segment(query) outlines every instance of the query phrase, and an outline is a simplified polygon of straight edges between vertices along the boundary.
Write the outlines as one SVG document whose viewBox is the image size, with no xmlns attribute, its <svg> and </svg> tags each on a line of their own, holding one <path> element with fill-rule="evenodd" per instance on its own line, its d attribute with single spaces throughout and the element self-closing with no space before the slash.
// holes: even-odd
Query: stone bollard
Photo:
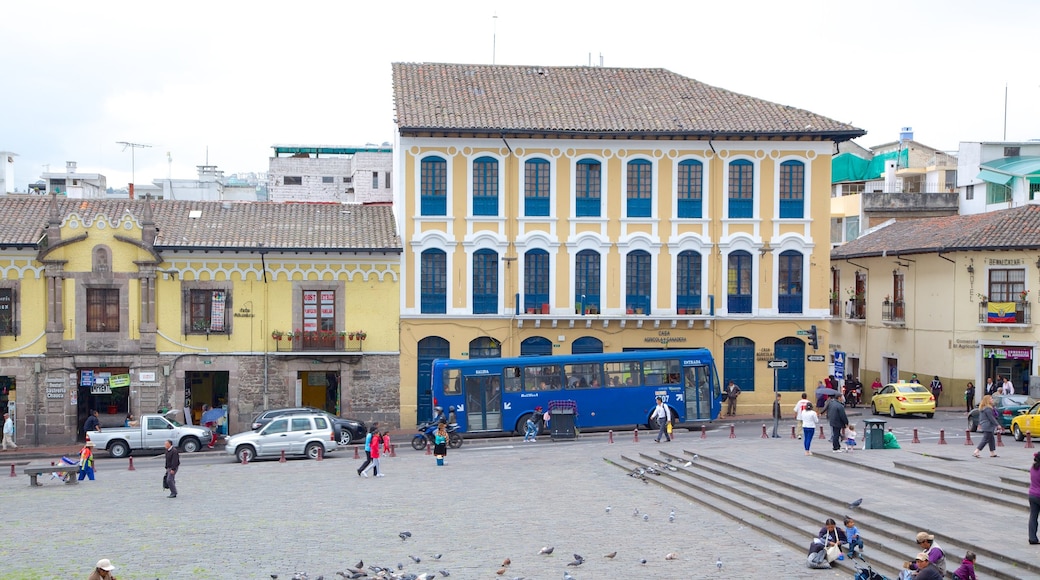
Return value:
<svg viewBox="0 0 1040 580">
<path fill-rule="evenodd" d="M 819 435 L 818 439 L 822 440 L 826 440 L 828 438 L 826 438 L 822 424 L 819 428 Z"/>
<path fill-rule="evenodd" d="M 996 434 L 996 446 L 998 447 L 1002 447 L 1005 445 L 1002 443 L 1002 439 L 1001 437 L 1002 433 L 1003 432 L 999 431 Z"/>
<path fill-rule="evenodd" d="M 247 454 L 243 453 L 241 457 L 241 464 L 243 465 L 247 465 L 248 463 L 248 461 Z"/>
<path fill-rule="evenodd" d="M 11 466 L 10 477 L 17 477 L 15 470 L 15 464 L 12 463 Z"/>
<path fill-rule="evenodd" d="M 941 445 L 946 445 L 947 443 L 945 439 L 944 433 L 944 429 L 940 429 L 940 438 L 938 444 Z"/>
<path fill-rule="evenodd" d="M 286 461 L 285 452 L 283 449 L 280 454 L 280 457 L 279 462 L 281 463 L 285 463 Z"/>
<path fill-rule="evenodd" d="M 706 426 L 704 425 L 702 425 L 701 430 L 701 434 L 700 438 L 702 439 L 706 439 Z"/>
<path fill-rule="evenodd" d="M 129 457 L 129 464 L 128 471 L 135 471 L 135 468 L 133 462 L 133 456 Z"/>
<path fill-rule="evenodd" d="M 1027 432 L 1026 435 L 1026 439 L 1025 448 L 1033 448 L 1034 446 L 1032 442 L 1031 436 L 1031 432 Z"/>
<path fill-rule="evenodd" d="M 316 458 L 316 461 L 321 461 L 323 460 L 324 450 L 324 445 L 323 445 L 318 448 L 318 454 Z"/>
<path fill-rule="evenodd" d="M 918 436 L 918 432 L 917 428 L 914 428 L 913 433 L 913 438 L 911 442 L 912 443 L 920 443 L 920 440 Z"/>
<path fill-rule="evenodd" d="M 767 434 L 767 428 L 766 424 L 762 424 L 762 433 L 761 438 L 769 438 Z"/>
<path fill-rule="evenodd" d="M 633 442 L 638 443 L 639 439 L 639 432 L 638 428 L 635 428 L 633 432 L 634 436 Z"/>
<path fill-rule="evenodd" d="M 796 426 L 792 425 L 791 430 L 791 439 L 797 439 L 796 432 Z"/>
<path fill-rule="evenodd" d="M 396 457 L 396 447 L 395 445 L 391 445 L 390 448 L 390 457 Z"/>
<path fill-rule="evenodd" d="M 735 426 L 733 425 L 730 426 L 730 431 L 729 438 L 736 438 L 735 433 Z"/>
<path fill-rule="evenodd" d="M 355 446 L 354 449 L 354 459 L 360 459 L 359 450 L 359 446 Z"/>
<path fill-rule="evenodd" d="M 425 455 L 432 455 L 432 444 L 431 446 L 427 440 L 427 444 L 425 446 L 426 450 Z"/>
<path fill-rule="evenodd" d="M 608 433 L 608 443 L 613 445 L 614 441 L 613 431 L 609 430 Z"/>
<path fill-rule="evenodd" d="M 968 445 L 969 446 L 973 445 L 973 443 L 971 439 L 970 430 L 971 429 L 966 429 L 965 431 L 966 437 L 964 445 Z"/>
</svg>

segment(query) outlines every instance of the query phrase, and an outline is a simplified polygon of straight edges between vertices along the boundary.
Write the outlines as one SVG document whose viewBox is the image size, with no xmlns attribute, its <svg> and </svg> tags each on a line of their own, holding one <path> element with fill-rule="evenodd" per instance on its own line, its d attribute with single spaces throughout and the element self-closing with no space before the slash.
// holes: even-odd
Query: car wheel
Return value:
<svg viewBox="0 0 1040 580">
<path fill-rule="evenodd" d="M 889 410 L 889 416 L 893 418 L 897 416 L 893 405 L 890 405 Z"/>
<path fill-rule="evenodd" d="M 236 456 L 240 462 L 246 463 L 250 462 L 254 460 L 256 456 L 255 450 L 251 447 L 247 445 L 243 445 L 236 449 Z"/>
<path fill-rule="evenodd" d="M 349 429 L 344 428 L 340 430 L 340 436 L 338 442 L 339 445 L 349 445 L 353 442 L 353 438 L 351 433 Z"/>
<path fill-rule="evenodd" d="M 925 417 L 930 419 L 934 417 L 934 413 L 927 413 L 926 412 Z"/>
<path fill-rule="evenodd" d="M 320 443 L 311 443 L 306 447 L 305 452 L 307 457 L 311 459 L 317 459 L 324 454 L 324 446 Z"/>
<path fill-rule="evenodd" d="M 114 458 L 124 458 L 129 455 L 130 451 L 128 444 L 122 441 L 116 441 L 111 443 L 108 449 L 110 456 Z"/>
<path fill-rule="evenodd" d="M 183 452 L 188 453 L 192 453 L 197 452 L 201 448 L 201 444 L 198 439 L 192 438 L 194 437 L 190 437 L 182 441 L 181 448 Z"/>
<path fill-rule="evenodd" d="M 871 408 L 873 416 L 874 415 L 879 415 L 879 412 L 875 404 L 873 403 L 871 403 Z"/>
<path fill-rule="evenodd" d="M 1023 441 L 1025 438 L 1025 434 L 1023 433 L 1018 425 L 1013 425 L 1012 430 L 1014 437 L 1016 441 Z"/>
</svg>

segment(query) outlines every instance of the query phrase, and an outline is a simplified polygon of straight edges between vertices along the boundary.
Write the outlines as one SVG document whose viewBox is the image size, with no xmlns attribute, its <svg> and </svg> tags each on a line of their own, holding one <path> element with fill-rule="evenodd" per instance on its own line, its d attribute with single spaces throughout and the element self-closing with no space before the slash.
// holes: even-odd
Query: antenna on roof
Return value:
<svg viewBox="0 0 1040 580">
<path fill-rule="evenodd" d="M 496 53 L 497 31 L 497 13 L 493 13 L 492 20 L 493 18 L 493 44 L 492 65 L 496 64 Z"/>
</svg>

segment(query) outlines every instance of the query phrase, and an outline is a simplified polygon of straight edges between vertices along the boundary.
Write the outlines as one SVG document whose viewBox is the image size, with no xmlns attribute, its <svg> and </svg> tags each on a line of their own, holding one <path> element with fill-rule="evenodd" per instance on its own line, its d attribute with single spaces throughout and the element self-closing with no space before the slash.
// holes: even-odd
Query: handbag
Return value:
<svg viewBox="0 0 1040 580">
<path fill-rule="evenodd" d="M 836 546 L 828 546 L 826 549 L 826 558 L 828 562 L 832 562 L 838 559 L 841 554 L 841 548 L 835 545 Z"/>
<path fill-rule="evenodd" d="M 169 487 L 167 479 L 167 474 L 164 473 L 162 480 L 162 488 L 165 489 L 169 489 Z"/>
</svg>

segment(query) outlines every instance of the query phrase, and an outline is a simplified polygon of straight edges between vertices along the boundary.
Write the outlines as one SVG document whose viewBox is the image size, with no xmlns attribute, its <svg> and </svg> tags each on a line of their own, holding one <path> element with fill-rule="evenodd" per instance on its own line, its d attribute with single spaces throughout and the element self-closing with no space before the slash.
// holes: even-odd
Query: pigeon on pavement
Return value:
<svg viewBox="0 0 1040 580">
<path fill-rule="evenodd" d="M 399 536 L 403 541 L 412 536 L 411 532 L 407 531 L 403 531 L 398 534 Z"/>
<path fill-rule="evenodd" d="M 678 555 L 675 553 L 667 553 L 665 557 L 666 560 L 674 560 L 678 558 Z"/>
<path fill-rule="evenodd" d="M 545 546 L 539 551 L 539 555 L 540 554 L 548 555 L 553 553 L 554 549 L 554 547 L 550 546 Z"/>
<path fill-rule="evenodd" d="M 855 509 L 859 507 L 862 503 L 864 498 L 860 498 L 848 504 L 848 509 Z"/>
<path fill-rule="evenodd" d="M 723 568 L 723 564 L 722 560 L 721 555 L 719 555 L 716 563 L 717 569 L 721 570 Z"/>
<path fill-rule="evenodd" d="M 608 559 L 613 559 L 617 554 L 617 552 L 615 551 L 605 555 L 604 557 Z"/>
</svg>

